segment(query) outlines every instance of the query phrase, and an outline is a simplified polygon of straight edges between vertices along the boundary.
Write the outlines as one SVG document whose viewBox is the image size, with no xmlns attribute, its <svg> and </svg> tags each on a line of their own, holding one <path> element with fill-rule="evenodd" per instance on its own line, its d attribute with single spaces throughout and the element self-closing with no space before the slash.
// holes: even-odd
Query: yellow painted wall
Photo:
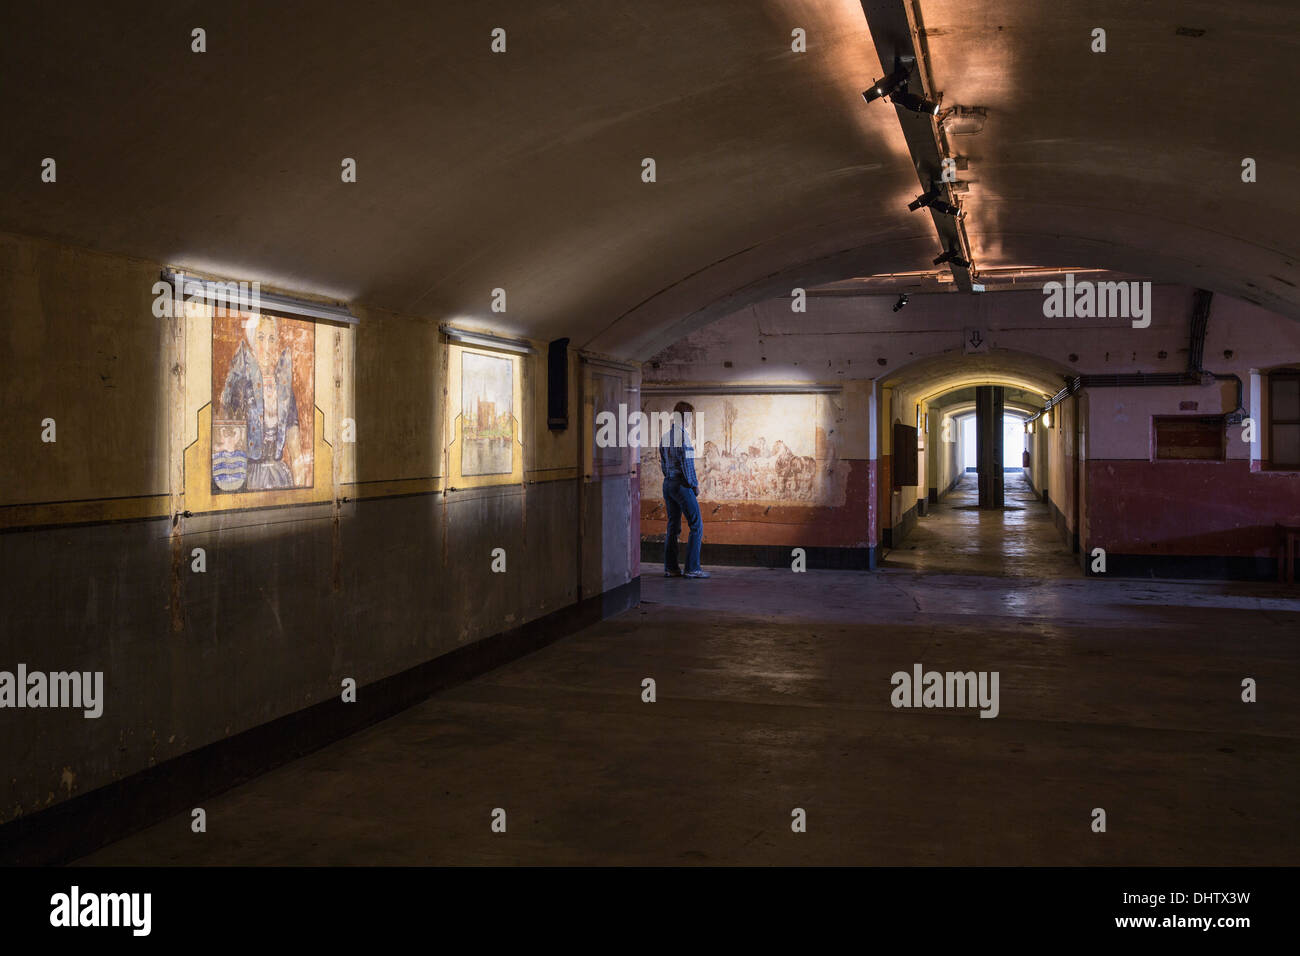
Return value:
<svg viewBox="0 0 1300 956">
<path fill-rule="evenodd" d="M 0 526 L 26 525 L 44 520 L 91 520 L 166 513 L 168 489 L 168 420 L 163 403 L 169 370 L 163 359 L 168 346 L 168 325 L 152 316 L 152 285 L 161 271 L 159 264 L 102 255 L 39 240 L 0 234 L 0 447 L 4 454 L 3 478 L 0 482 Z M 42 420 L 55 419 L 57 442 L 41 442 Z"/>
</svg>

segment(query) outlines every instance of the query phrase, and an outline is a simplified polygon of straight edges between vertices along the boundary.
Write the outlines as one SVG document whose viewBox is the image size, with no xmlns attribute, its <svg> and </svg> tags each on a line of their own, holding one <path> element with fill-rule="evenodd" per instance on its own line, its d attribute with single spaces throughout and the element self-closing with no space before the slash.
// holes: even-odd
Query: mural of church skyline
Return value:
<svg viewBox="0 0 1300 956">
<path fill-rule="evenodd" d="M 463 351 L 461 370 L 461 473 L 466 476 L 509 474 L 513 471 L 514 418 L 513 399 L 513 363 L 511 359 Z"/>
</svg>

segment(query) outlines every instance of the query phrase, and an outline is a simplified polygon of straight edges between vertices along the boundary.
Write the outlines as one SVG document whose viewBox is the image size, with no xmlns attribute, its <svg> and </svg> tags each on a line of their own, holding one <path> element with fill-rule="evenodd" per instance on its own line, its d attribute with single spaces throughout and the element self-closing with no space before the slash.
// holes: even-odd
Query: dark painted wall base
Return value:
<svg viewBox="0 0 1300 956">
<path fill-rule="evenodd" d="M 892 528 L 886 528 L 882 530 L 882 545 L 887 548 L 896 548 L 901 544 L 915 527 L 917 520 L 917 509 L 915 505 L 902 515 L 898 524 Z"/>
<path fill-rule="evenodd" d="M 1230 556 L 1133 555 L 1106 553 L 1106 574 L 1093 573 L 1091 569 L 1092 561 L 1088 560 L 1083 567 L 1089 577 L 1112 577 L 1276 581 L 1277 573 L 1277 558 Z"/>
<path fill-rule="evenodd" d="M 790 568 L 794 546 L 715 544 L 706 540 L 702 545 L 701 562 L 703 566 L 732 566 L 778 568 Z M 822 570 L 874 570 L 877 565 L 877 549 L 873 547 L 805 547 L 807 568 Z M 641 544 L 642 561 L 662 566 L 664 559 L 664 542 L 644 537 Z M 679 562 L 685 558 L 685 544 L 679 540 L 678 549 Z"/>
<path fill-rule="evenodd" d="M 530 623 L 470 644 L 410 669 L 358 689 L 356 702 L 326 701 L 217 742 L 29 816 L 20 817 L 0 827 L 0 865 L 50 865 L 66 863 L 168 817 L 200 805 L 201 801 L 387 718 L 441 691 L 545 646 L 569 634 L 635 606 L 640 601 L 640 577 L 624 585 L 556 611 Z"/>
<path fill-rule="evenodd" d="M 1087 577 L 1105 577 L 1267 581 L 1276 580 L 1278 563 L 1276 558 L 1204 555 L 1137 555 L 1106 552 L 1106 574 L 1092 572 L 1093 557 L 1089 551 L 1082 548 L 1078 535 L 1066 530 L 1065 516 L 1054 504 L 1049 502 L 1055 523 L 1062 538 L 1078 555 L 1078 562 Z"/>
<path fill-rule="evenodd" d="M 1080 549 L 1080 544 L 1077 532 L 1071 531 L 1068 526 L 1066 517 L 1054 503 L 1049 502 L 1056 527 L 1063 542 L 1070 545 L 1073 553 L 1078 553 Z"/>
</svg>

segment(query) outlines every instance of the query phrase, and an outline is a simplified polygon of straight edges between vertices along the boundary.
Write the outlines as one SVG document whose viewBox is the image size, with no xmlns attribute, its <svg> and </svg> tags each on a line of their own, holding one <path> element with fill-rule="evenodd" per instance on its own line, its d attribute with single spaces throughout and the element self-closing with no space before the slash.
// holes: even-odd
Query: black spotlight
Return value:
<svg viewBox="0 0 1300 956">
<path fill-rule="evenodd" d="M 940 108 L 939 104 L 913 92 L 893 93 L 890 98 L 894 104 L 917 113 L 926 113 L 936 117 Z"/>
<path fill-rule="evenodd" d="M 915 211 L 923 206 L 929 206 L 938 196 L 937 192 L 932 189 L 924 193 L 908 205 L 909 211 Z"/>
<path fill-rule="evenodd" d="M 895 70 L 889 75 L 875 83 L 871 89 L 864 91 L 862 95 L 865 101 L 869 103 L 886 96 L 891 96 L 907 84 L 909 78 L 910 70 L 904 66 L 896 65 Z"/>
<path fill-rule="evenodd" d="M 898 312 L 904 308 L 908 303 L 909 299 L 906 293 L 900 295 L 893 307 L 893 312 Z"/>
<path fill-rule="evenodd" d="M 941 198 L 937 189 L 932 188 L 928 192 L 924 193 L 907 206 L 910 211 L 914 211 L 924 206 L 931 208 L 943 214 L 950 215 L 956 217 L 960 216 L 961 212 L 958 208 Z"/>
<path fill-rule="evenodd" d="M 935 266 L 947 263 L 951 263 L 956 266 L 962 268 L 969 268 L 971 264 L 968 260 L 962 258 L 958 251 L 954 247 L 948 249 L 938 257 L 932 261 Z"/>
</svg>

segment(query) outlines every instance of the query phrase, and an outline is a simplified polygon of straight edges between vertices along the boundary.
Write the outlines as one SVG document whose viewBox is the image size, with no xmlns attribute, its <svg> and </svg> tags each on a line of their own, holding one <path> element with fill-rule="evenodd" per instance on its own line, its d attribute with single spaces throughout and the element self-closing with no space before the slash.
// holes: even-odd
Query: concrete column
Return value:
<svg viewBox="0 0 1300 956">
<path fill-rule="evenodd" d="M 1001 386 L 977 386 L 976 391 L 976 457 L 980 508 L 999 510 L 1004 507 L 1004 480 L 1003 467 L 1004 435 L 1003 431 L 1004 391 Z"/>
</svg>

